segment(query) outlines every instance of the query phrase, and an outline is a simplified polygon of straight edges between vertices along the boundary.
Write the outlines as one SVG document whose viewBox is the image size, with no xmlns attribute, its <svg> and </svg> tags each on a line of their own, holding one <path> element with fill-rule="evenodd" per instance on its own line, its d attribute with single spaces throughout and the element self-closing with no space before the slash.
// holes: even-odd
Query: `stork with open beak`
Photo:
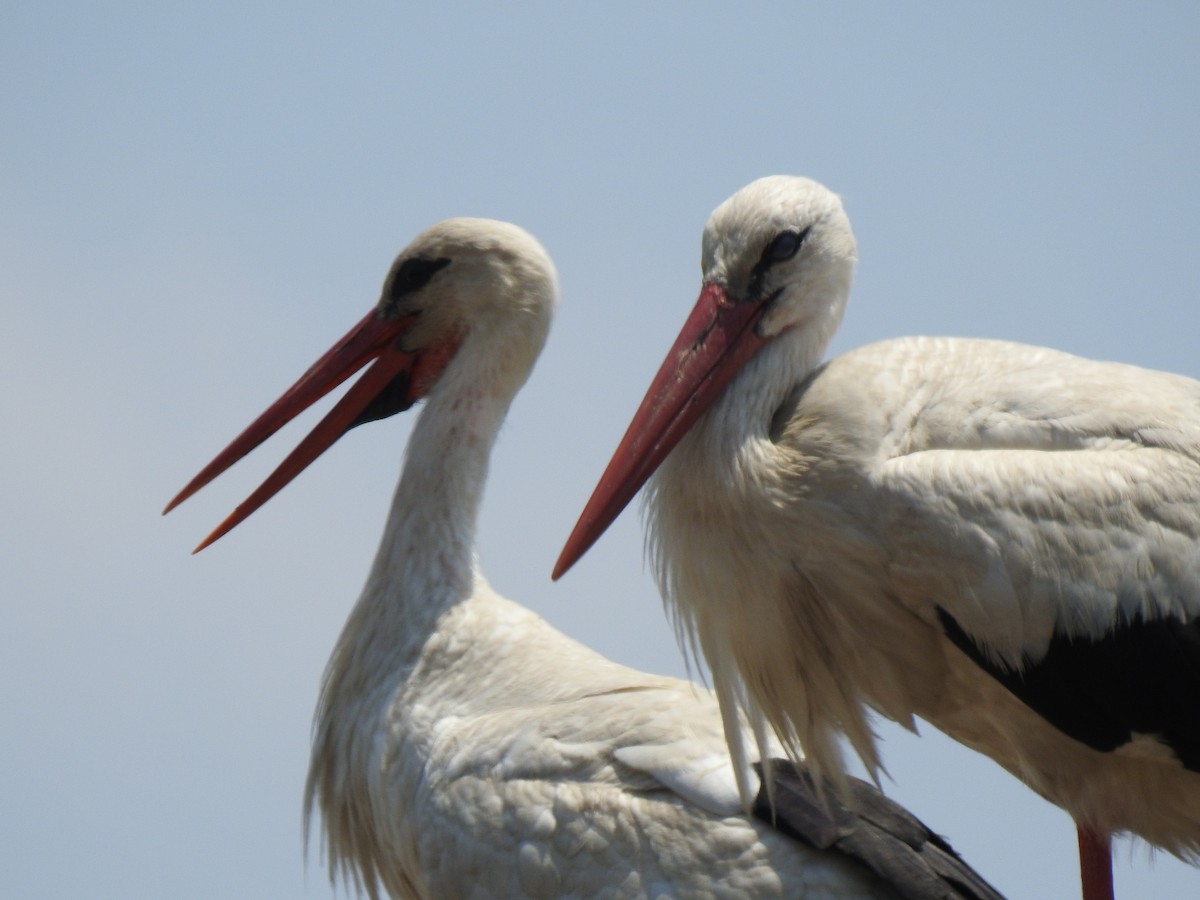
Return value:
<svg viewBox="0 0 1200 900">
<path fill-rule="evenodd" d="M 868 718 L 872 709 L 910 728 L 917 715 L 993 759 L 1074 817 L 1079 829 L 1084 893 L 1090 900 L 1112 896 L 1109 835 L 1127 831 L 1188 860 L 1200 855 L 1200 384 L 1188 378 L 996 341 L 916 338 L 886 341 L 822 362 L 846 306 L 856 259 L 855 239 L 839 198 L 812 180 L 780 176 L 756 180 L 716 208 L 703 233 L 701 295 L 573 531 L 553 572 L 557 579 L 588 549 L 646 481 L 650 542 L 662 592 L 709 663 L 723 708 L 739 708 L 836 781 L 843 769 L 836 740 L 843 734 L 873 773 L 880 765 Z"/>
<path fill-rule="evenodd" d="M 424 232 L 395 260 L 377 306 L 186 487 L 168 509 L 197 491 L 325 393 L 369 363 L 370 367 L 272 476 L 200 546 L 208 545 L 245 518 L 353 426 L 389 415 L 424 399 L 374 565 L 330 659 L 318 705 L 306 808 L 320 810 L 331 874 L 377 898 L 381 889 L 396 898 L 600 897 L 997 899 L 998 895 L 918 820 L 864 783 L 855 787 L 851 807 L 819 803 L 816 784 L 803 767 L 758 764 L 772 785 L 772 803 L 761 788 L 752 814 L 745 812 L 725 744 L 721 716 L 713 696 L 686 682 L 648 675 L 613 663 L 558 632 L 536 615 L 494 593 L 478 569 L 475 551 L 476 521 L 490 454 L 504 416 L 541 350 L 557 298 L 556 272 L 541 245 L 515 225 L 480 219 L 450 219 Z"/>
</svg>

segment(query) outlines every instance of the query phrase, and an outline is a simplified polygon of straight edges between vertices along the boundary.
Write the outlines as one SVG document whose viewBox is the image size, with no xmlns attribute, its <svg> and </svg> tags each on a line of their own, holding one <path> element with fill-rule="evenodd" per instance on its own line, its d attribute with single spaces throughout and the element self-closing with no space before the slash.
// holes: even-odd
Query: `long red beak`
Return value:
<svg viewBox="0 0 1200 900">
<path fill-rule="evenodd" d="M 165 507 L 165 514 L 198 491 L 321 398 L 372 360 L 376 361 L 311 432 L 252 495 L 236 508 L 193 552 L 199 552 L 248 517 L 356 424 L 395 413 L 415 403 L 428 380 L 419 369 L 423 354 L 400 351 L 395 342 L 411 322 L 411 318 L 387 319 L 372 310 L 209 464 Z"/>
<path fill-rule="evenodd" d="M 760 302 L 731 300 L 722 285 L 710 282 L 703 287 L 697 302 L 662 365 L 564 547 L 551 575 L 556 581 L 595 543 L 705 410 L 709 408 L 740 369 L 765 342 L 754 327 L 764 307 Z"/>
</svg>

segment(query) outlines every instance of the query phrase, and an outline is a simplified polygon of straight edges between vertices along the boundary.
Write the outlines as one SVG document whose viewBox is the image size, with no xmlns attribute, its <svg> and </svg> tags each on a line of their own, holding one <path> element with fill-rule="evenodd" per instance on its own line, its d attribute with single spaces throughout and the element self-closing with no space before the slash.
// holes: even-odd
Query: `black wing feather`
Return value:
<svg viewBox="0 0 1200 900">
<path fill-rule="evenodd" d="M 753 807 L 754 815 L 792 837 L 820 849 L 835 849 L 867 866 L 905 900 L 1003 900 L 1001 895 L 957 855 L 948 843 L 900 805 L 863 780 L 848 778 L 851 786 L 848 805 L 841 800 L 830 783 L 819 793 L 810 771 L 779 758 L 770 762 L 771 792 L 763 781 Z M 763 770 L 762 763 L 755 763 L 761 779 Z"/>
<path fill-rule="evenodd" d="M 1095 749 L 1109 753 L 1133 740 L 1135 734 L 1153 735 L 1173 751 L 1185 768 L 1200 773 L 1200 618 L 1185 621 L 1175 618 L 1145 620 L 1140 617 L 1122 623 L 1098 640 L 1055 633 L 1044 657 L 1017 670 L 989 659 L 980 646 L 944 609 L 937 610 L 945 633 L 958 648 L 1029 707 L 1066 734 Z"/>
</svg>

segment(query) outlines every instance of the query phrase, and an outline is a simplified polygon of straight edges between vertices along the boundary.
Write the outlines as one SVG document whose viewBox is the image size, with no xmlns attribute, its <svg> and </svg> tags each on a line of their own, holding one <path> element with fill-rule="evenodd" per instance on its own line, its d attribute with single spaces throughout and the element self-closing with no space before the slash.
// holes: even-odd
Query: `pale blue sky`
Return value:
<svg viewBox="0 0 1200 900">
<path fill-rule="evenodd" d="M 0 649 L 0 844 L 6 894 L 15 897 L 323 898 L 332 895 L 318 858 L 302 862 L 300 805 L 312 708 L 324 663 L 373 554 L 411 416 L 356 431 L 255 517 L 198 558 L 187 553 L 292 446 L 313 419 L 304 420 L 164 521 L 157 513 L 177 489 L 373 303 L 392 257 L 421 228 L 453 214 L 517 221 L 542 239 L 559 266 L 564 298 L 548 347 L 500 439 L 481 525 L 481 560 L 495 586 L 609 656 L 644 669 L 683 675 L 685 667 L 642 561 L 640 521 L 629 512 L 560 584 L 548 581 L 555 556 L 698 291 L 699 232 L 711 208 L 750 179 L 779 172 L 812 176 L 843 194 L 860 242 L 860 276 L 835 351 L 906 333 L 1005 337 L 1199 376 L 1196 249 L 1200 211 L 1200 4 L 929 4 L 918 10 L 872 4 L 420 4 L 65 4 L 9 2 L 0 14 L 0 346 L 4 593 Z M 919 739 L 882 724 L 891 793 L 944 833 L 998 886 L 1015 897 L 1063 898 L 1077 891 L 1072 823 L 985 760 L 926 729 Z M 1200 895 L 1200 871 L 1120 846 L 1117 889 L 1124 898 Z"/>
</svg>

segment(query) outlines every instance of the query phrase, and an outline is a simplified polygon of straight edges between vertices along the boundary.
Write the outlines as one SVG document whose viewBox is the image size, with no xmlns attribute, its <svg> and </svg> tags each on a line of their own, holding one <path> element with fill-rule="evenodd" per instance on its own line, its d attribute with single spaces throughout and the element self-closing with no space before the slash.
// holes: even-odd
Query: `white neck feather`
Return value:
<svg viewBox="0 0 1200 900">
<path fill-rule="evenodd" d="M 477 518 L 487 474 L 490 453 L 516 388 L 495 373 L 479 373 L 478 366 L 464 365 L 447 371 L 417 420 L 410 438 L 404 468 L 394 495 L 381 543 L 362 593 L 345 626 L 329 666 L 321 712 L 328 713 L 327 704 L 348 689 L 363 691 L 380 682 L 392 683 L 414 663 L 443 613 L 473 595 L 480 579 L 474 546 Z"/>
<path fill-rule="evenodd" d="M 736 467 L 740 471 L 756 457 L 755 445 L 769 440 L 773 417 L 792 393 L 821 363 L 841 317 L 840 309 L 830 319 L 806 328 L 795 328 L 778 336 L 756 354 L 733 380 L 707 413 L 702 416 L 680 445 L 691 444 L 695 450 L 672 454 L 664 464 L 663 471 L 669 468 L 673 458 L 680 460 L 691 457 L 697 450 L 707 465 Z M 688 466 L 696 464 L 692 458 Z"/>
<path fill-rule="evenodd" d="M 327 668 L 314 725 L 313 751 L 306 790 L 306 810 L 321 808 L 331 873 L 359 884 L 371 894 L 387 855 L 375 843 L 376 830 L 368 824 L 383 752 L 388 752 L 378 738 L 393 727 L 389 710 L 421 660 L 423 652 L 449 611 L 476 596 L 488 596 L 474 556 L 476 523 L 491 450 L 508 407 L 529 369 L 517 361 L 492 359 L 491 371 L 480 371 L 489 362 L 464 345 L 433 391 L 411 434 L 406 459 L 378 553 L 362 593 L 344 627 Z"/>
</svg>

